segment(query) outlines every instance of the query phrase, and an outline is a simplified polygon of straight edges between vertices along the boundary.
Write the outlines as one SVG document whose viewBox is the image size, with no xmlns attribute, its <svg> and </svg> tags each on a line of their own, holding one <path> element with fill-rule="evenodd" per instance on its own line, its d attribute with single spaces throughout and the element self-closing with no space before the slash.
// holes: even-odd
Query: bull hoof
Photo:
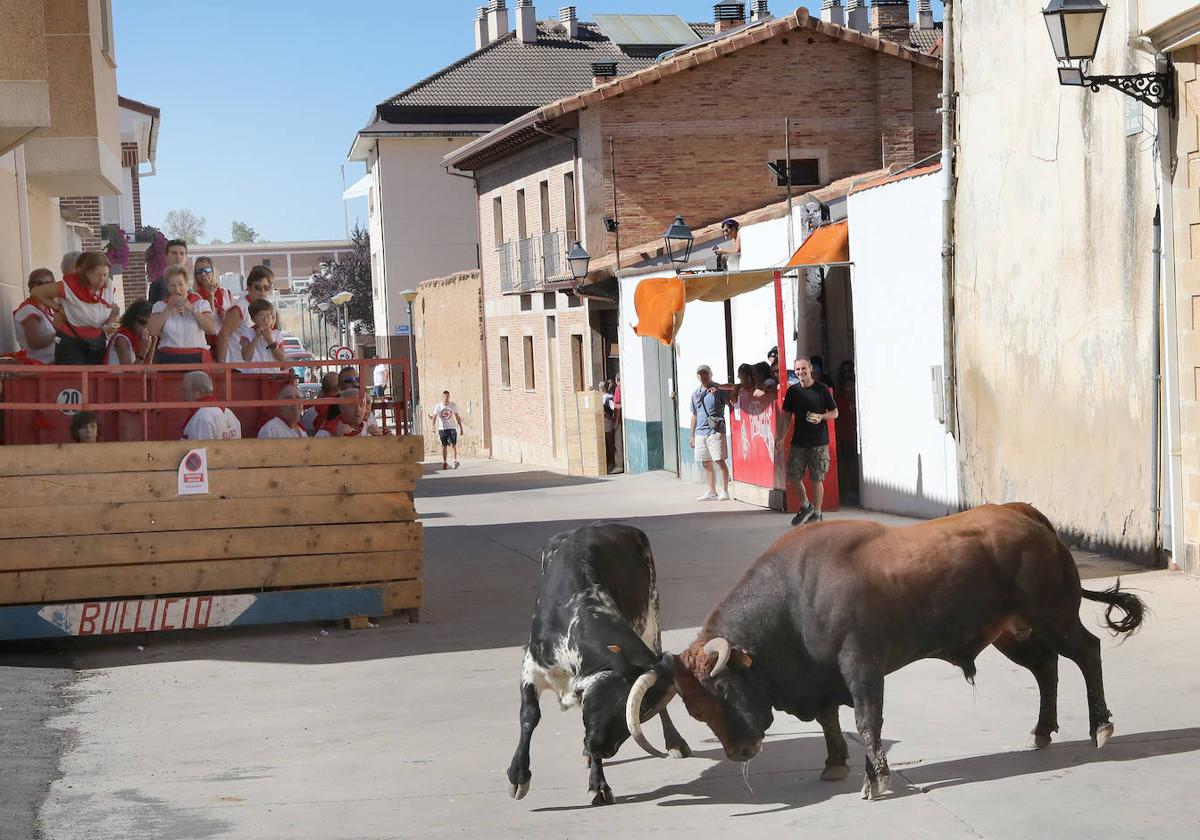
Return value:
<svg viewBox="0 0 1200 840">
<path fill-rule="evenodd" d="M 613 805 L 615 800 L 611 789 L 607 785 L 595 791 L 591 804 L 593 806 Z"/>
<path fill-rule="evenodd" d="M 848 765 L 829 765 L 825 767 L 819 778 L 824 781 L 840 781 L 848 778 Z"/>
<path fill-rule="evenodd" d="M 518 785 L 510 784 L 510 796 L 515 800 L 520 800 L 524 798 L 528 792 L 529 788 L 529 782 Z"/>
<path fill-rule="evenodd" d="M 1038 749 L 1044 749 L 1050 747 L 1052 742 L 1051 735 L 1034 732 L 1031 735 L 1026 745 L 1027 748 Z"/>
<path fill-rule="evenodd" d="M 691 748 L 685 743 L 668 748 L 668 753 L 669 757 L 675 759 L 690 758 L 693 754 Z"/>
<path fill-rule="evenodd" d="M 1110 722 L 1098 727 L 1093 734 L 1093 742 L 1097 749 L 1102 748 L 1112 736 L 1114 732 L 1114 725 Z"/>
<path fill-rule="evenodd" d="M 882 797 L 890 791 L 890 775 L 879 775 L 873 783 L 869 777 L 865 777 L 861 791 L 862 799 L 874 800 Z"/>
</svg>

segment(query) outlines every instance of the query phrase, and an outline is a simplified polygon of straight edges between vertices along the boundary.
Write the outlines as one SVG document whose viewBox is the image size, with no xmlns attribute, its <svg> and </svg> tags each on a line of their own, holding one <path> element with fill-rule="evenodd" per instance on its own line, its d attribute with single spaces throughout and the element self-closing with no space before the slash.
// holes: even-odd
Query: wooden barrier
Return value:
<svg viewBox="0 0 1200 840">
<path fill-rule="evenodd" d="M 359 618 L 405 611 L 413 621 L 421 604 L 422 533 L 411 495 L 420 471 L 423 444 L 418 436 L 289 440 L 181 441 L 0 447 L 0 638 L 98 634 L 330 618 Z M 177 470 L 192 448 L 207 450 L 209 493 L 179 496 Z"/>
</svg>

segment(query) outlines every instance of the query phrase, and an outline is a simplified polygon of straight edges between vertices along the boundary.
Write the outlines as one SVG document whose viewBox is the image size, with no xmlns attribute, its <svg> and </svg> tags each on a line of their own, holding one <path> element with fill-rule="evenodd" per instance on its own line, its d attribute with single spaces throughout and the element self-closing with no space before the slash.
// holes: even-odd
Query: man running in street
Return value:
<svg viewBox="0 0 1200 840">
<path fill-rule="evenodd" d="M 440 438 L 443 460 L 443 469 L 449 469 L 447 454 L 448 448 L 453 454 L 453 465 L 456 470 L 460 465 L 457 453 L 457 446 L 458 436 L 462 429 L 463 424 L 456 404 L 450 400 L 450 391 L 442 391 L 442 400 L 433 408 L 433 413 L 429 415 L 429 420 L 435 423 Z"/>
</svg>

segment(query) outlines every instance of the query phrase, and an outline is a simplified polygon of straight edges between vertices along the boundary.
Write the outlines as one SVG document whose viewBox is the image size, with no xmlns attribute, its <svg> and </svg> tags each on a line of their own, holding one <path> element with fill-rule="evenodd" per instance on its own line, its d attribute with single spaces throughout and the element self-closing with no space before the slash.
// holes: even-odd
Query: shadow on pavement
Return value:
<svg viewBox="0 0 1200 840">
<path fill-rule="evenodd" d="M 475 474 L 458 472 L 433 480 L 421 480 L 416 483 L 414 494 L 415 499 L 485 494 L 586 485 L 600 483 L 603 479 L 565 475 L 548 471 L 530 471 L 493 474 Z M 439 466 L 431 471 L 426 463 L 423 467 L 425 475 L 443 472 Z"/>
</svg>

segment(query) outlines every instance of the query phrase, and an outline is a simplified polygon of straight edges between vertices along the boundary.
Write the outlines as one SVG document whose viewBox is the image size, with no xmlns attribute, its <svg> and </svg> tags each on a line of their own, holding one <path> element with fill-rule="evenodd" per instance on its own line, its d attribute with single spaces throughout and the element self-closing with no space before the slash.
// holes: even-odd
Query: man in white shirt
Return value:
<svg viewBox="0 0 1200 840">
<path fill-rule="evenodd" d="M 303 405 L 299 402 L 303 396 L 296 385 L 287 385 L 282 388 L 277 395 L 277 399 L 284 400 L 296 400 L 295 405 L 275 406 L 277 415 L 265 423 L 259 431 L 257 437 L 261 439 L 295 439 L 308 437 L 305 431 L 300 425 L 300 420 L 303 410 Z"/>
<path fill-rule="evenodd" d="M 373 372 L 373 388 L 372 395 L 377 398 L 382 398 L 385 392 L 391 383 L 391 371 L 389 366 L 383 364 L 375 365 Z"/>
<path fill-rule="evenodd" d="M 224 406 L 217 404 L 212 381 L 208 374 L 202 371 L 193 371 L 184 375 L 181 385 L 182 400 L 190 402 L 197 401 L 213 404 L 203 406 L 197 409 L 187 423 L 183 432 L 183 440 L 224 440 L 241 438 L 241 423 L 231 410 Z"/>
<path fill-rule="evenodd" d="M 434 408 L 433 413 L 429 416 L 429 420 L 434 423 L 441 443 L 443 459 L 443 469 L 448 469 L 447 450 L 453 450 L 453 465 L 456 470 L 460 465 L 457 453 L 457 442 L 459 433 L 462 428 L 462 421 L 456 404 L 451 401 L 449 391 L 442 391 L 442 400 Z"/>
</svg>

